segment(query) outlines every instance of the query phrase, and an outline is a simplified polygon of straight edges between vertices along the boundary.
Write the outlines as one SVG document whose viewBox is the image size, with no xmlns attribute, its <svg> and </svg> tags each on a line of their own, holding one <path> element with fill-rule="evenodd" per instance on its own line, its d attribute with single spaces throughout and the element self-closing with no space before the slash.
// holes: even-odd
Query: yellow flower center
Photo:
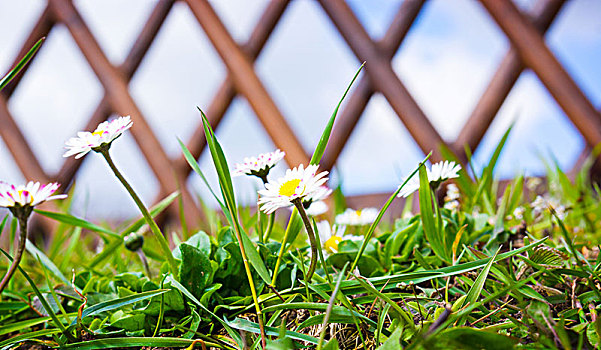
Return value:
<svg viewBox="0 0 601 350">
<path fill-rule="evenodd" d="M 338 245 L 342 240 L 342 238 L 338 236 L 331 236 L 325 243 L 325 249 L 331 253 L 337 253 L 338 249 Z"/>
<path fill-rule="evenodd" d="M 104 133 L 104 131 L 95 131 L 91 134 L 93 135 L 102 136 Z"/>
<path fill-rule="evenodd" d="M 296 189 L 299 185 L 301 180 L 299 179 L 292 179 L 282 184 L 279 190 L 279 195 L 281 195 L 289 197 L 295 194 Z"/>
</svg>

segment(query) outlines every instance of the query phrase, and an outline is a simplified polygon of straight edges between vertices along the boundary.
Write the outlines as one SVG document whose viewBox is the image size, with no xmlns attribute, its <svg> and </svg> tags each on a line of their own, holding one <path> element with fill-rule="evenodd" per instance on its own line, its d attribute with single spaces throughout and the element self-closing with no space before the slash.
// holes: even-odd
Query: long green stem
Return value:
<svg viewBox="0 0 601 350">
<path fill-rule="evenodd" d="M 114 164 L 110 156 L 108 148 L 99 151 L 105 159 L 113 172 L 126 189 L 138 207 L 150 228 L 151 232 L 153 233 L 160 245 L 164 255 L 166 257 L 172 273 L 177 278 L 178 266 L 176 261 L 172 254 L 167 241 L 145 206 L 139 197 Z"/>
<path fill-rule="evenodd" d="M 309 238 L 312 253 L 310 263 L 309 269 L 306 276 L 306 281 L 310 282 L 313 275 L 316 269 L 318 256 L 317 245 L 315 235 L 311 224 L 304 209 L 301 198 L 296 198 L 293 202 L 299 213 L 302 219 Z"/>
<path fill-rule="evenodd" d="M 295 219 L 298 214 L 297 209 L 293 210 L 288 223 L 281 245 L 276 262 L 272 279 L 272 286 L 275 287 L 277 277 L 278 273 L 286 247 L 287 242 Z"/>
<path fill-rule="evenodd" d="M 268 243 L 268 241 L 271 235 L 273 229 L 275 218 L 275 212 L 270 214 L 268 224 L 263 240 L 264 243 Z"/>
<path fill-rule="evenodd" d="M 258 321 L 260 328 L 261 337 L 262 343 L 262 348 L 265 349 L 266 347 L 266 343 L 262 311 L 259 304 L 258 299 L 257 293 L 255 288 L 254 281 L 250 268 L 250 265 L 247 256 L 242 237 L 240 230 L 239 224 L 236 220 L 233 224 L 237 237 L 245 269 L 249 283 L 250 288 L 257 315 Z M 237 210 L 234 208 L 229 208 L 231 213 L 232 210 Z"/>
<path fill-rule="evenodd" d="M 19 214 L 17 218 L 19 223 L 19 242 L 18 249 L 12 263 L 7 271 L 5 275 L 0 283 L 0 295 L 5 288 L 16 271 L 22 257 L 26 245 L 27 229 L 27 225 L 28 215 L 22 218 Z M 31 210 L 28 212 L 31 213 Z"/>
</svg>

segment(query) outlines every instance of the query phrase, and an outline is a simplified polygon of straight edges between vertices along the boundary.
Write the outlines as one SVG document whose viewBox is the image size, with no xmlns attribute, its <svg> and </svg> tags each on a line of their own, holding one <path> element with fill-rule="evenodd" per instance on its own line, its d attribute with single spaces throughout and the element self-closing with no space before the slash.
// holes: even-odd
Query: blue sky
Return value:
<svg viewBox="0 0 601 350">
<path fill-rule="evenodd" d="M 428 2 L 393 61 L 395 71 L 445 139 L 454 139 L 508 48 L 508 42 L 476 0 L 434 0 Z M 317 3 L 310 0 L 297 0 L 292 2 L 257 62 L 258 74 L 308 152 L 313 149 L 332 110 L 360 63 L 353 55 Z M 217 87 L 225 76 L 225 68 L 184 3 L 177 3 L 130 86 L 131 93 L 169 154 L 179 155 L 177 139 L 187 140 L 199 121 L 196 106 L 207 108 Z M 83 126 L 102 97 L 103 90 L 64 27 L 54 28 L 9 106 L 45 168 L 51 173 L 61 167 L 64 142 Z M 520 173 L 537 174 L 544 170 L 539 155 L 556 157 L 563 167 L 569 168 L 584 146 L 582 138 L 534 75 L 528 71 L 522 75 L 475 155 L 477 165 L 485 163 L 501 134 L 515 120 L 515 127 L 499 164 L 498 176 L 507 177 Z M 375 95 L 337 163 L 346 194 L 391 191 L 423 156 L 383 97 Z M 601 103 L 601 2 L 593 0 L 568 1 L 547 36 L 548 44 L 596 107 Z M 110 60 L 116 64 L 120 63 L 154 5 L 147 0 L 74 1 Z M 86 162 L 77 180 L 79 210 L 101 216 L 128 216 L 137 212 L 99 157 L 92 155 Z M 217 133 L 232 164 L 246 156 L 272 150 L 274 146 L 260 126 L 248 103 L 242 98 L 237 98 Z M 0 70 L 6 71 L 18 47 L 42 9 L 44 0 L 0 2 L 0 48 Z M 156 182 L 130 136 L 126 135 L 114 145 L 115 159 L 147 203 L 157 196 Z M 236 39 L 244 41 L 264 8 L 266 1 L 223 0 L 212 3 Z M 353 1 L 349 3 L 374 39 L 382 36 L 399 6 L 399 1 Z M 24 182 L 4 145 L 0 140 L 0 180 Z M 252 200 L 256 183 L 248 179 L 236 179 L 242 201 Z M 200 161 L 212 184 L 217 184 L 207 154 Z M 209 195 L 199 179 L 191 176 L 190 185 L 205 199 Z M 522 8 L 532 7 L 532 1 L 520 1 Z M 126 204 L 118 207 L 107 205 L 113 201 Z M 283 165 L 275 170 L 281 173 L 286 169 Z"/>
</svg>

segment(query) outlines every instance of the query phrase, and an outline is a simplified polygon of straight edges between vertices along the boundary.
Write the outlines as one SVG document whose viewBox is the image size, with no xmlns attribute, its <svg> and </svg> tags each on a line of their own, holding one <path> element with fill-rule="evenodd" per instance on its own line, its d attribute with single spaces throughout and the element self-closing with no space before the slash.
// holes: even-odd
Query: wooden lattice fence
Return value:
<svg viewBox="0 0 601 350">
<path fill-rule="evenodd" d="M 322 162 L 323 167 L 330 168 L 334 165 L 373 94 L 381 93 L 424 153 L 434 151 L 433 160 L 440 159 L 440 145 L 445 144 L 465 162 L 464 144 L 475 150 L 523 70 L 527 68 L 534 72 L 582 135 L 588 145 L 593 146 L 601 142 L 601 116 L 545 44 L 544 34 L 566 1 L 560 0 L 539 0 L 531 13 L 522 13 L 511 0 L 483 0 L 479 1 L 512 44 L 455 141 L 445 142 L 394 71 L 391 62 L 419 13 L 424 7 L 425 0 L 407 0 L 403 2 L 382 39 L 378 41 L 373 40 L 344 0 L 317 0 L 346 43 L 360 62 L 367 61 L 365 73 L 353 90 L 340 114 Z M 183 157 L 170 159 L 153 132 L 129 91 L 128 85 L 174 4 L 173 0 L 161 0 L 157 2 L 124 61 L 117 66 L 111 64 L 74 4 L 68 0 L 47 0 L 46 6 L 15 58 L 15 64 L 39 38 L 47 36 L 56 25 L 65 25 L 104 89 L 104 96 L 87 123 L 86 130 L 92 129 L 111 114 L 131 115 L 134 124 L 131 133 L 159 183 L 161 196 L 176 191 L 189 175 L 190 169 Z M 285 151 L 287 163 L 292 166 L 307 162 L 308 155 L 252 66 L 290 3 L 286 0 L 272 0 L 266 7 L 247 42 L 237 44 L 207 0 L 185 0 L 187 5 L 224 63 L 228 72 L 205 112 L 214 128 L 218 127 L 235 97 L 239 94 L 247 100 L 275 146 Z M 58 173 L 50 174 L 43 169 L 6 105 L 27 70 L 27 68 L 0 93 L 0 134 L 25 178 L 44 182 L 59 181 L 65 188 L 72 182 L 83 161 L 67 158 Z M 187 188 L 181 188 L 184 209 L 188 222 L 195 224 L 199 221 L 199 209 Z M 206 145 L 200 124 L 186 144 L 198 159 Z"/>
</svg>

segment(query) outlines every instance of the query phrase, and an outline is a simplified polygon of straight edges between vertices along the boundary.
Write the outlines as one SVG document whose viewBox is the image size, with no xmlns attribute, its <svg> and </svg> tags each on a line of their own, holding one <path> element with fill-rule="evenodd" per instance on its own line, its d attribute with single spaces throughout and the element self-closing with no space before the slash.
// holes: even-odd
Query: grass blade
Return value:
<svg viewBox="0 0 601 350">
<path fill-rule="evenodd" d="M 127 348 L 132 347 L 141 348 L 180 348 L 192 345 L 196 340 L 171 337 L 159 337 L 155 338 L 149 337 L 124 337 L 122 338 L 110 338 L 93 340 L 74 343 L 60 347 L 63 349 L 92 350 L 98 349 L 121 348 Z M 224 348 L 221 344 L 202 341 L 206 346 L 220 348 Z"/>
<path fill-rule="evenodd" d="M 349 271 L 352 273 L 356 267 L 360 259 L 366 248 L 368 243 L 372 236 L 377 226 L 381 220 L 383 216 L 386 211 L 398 194 L 411 178 L 417 173 L 419 169 L 430 157 L 432 153 L 430 152 L 422 161 L 418 166 L 406 179 L 389 198 L 380 210 L 377 217 L 374 221 L 370 226 L 366 234 L 362 244 Z"/>
<path fill-rule="evenodd" d="M 499 247 L 493 257 L 491 257 L 489 261 L 478 276 L 469 290 L 465 299 L 462 306 L 475 304 L 479 298 L 487 278 L 492 265 L 494 263 L 497 256 L 501 248 Z M 464 324 L 466 319 L 464 318 L 460 321 L 460 325 Z"/>
<path fill-rule="evenodd" d="M 318 143 L 310 161 L 310 164 L 318 164 L 320 161 L 324 153 L 331 134 L 332 128 L 339 109 L 343 101 L 359 74 L 362 70 L 365 65 L 365 61 L 357 71 L 354 76 L 337 105 L 326 126 Z"/>
<path fill-rule="evenodd" d="M 160 295 L 167 292 L 171 291 L 171 289 L 160 289 L 129 295 L 124 297 L 103 302 L 94 305 L 90 307 L 83 310 L 81 317 L 82 321 L 86 317 L 93 316 L 103 312 L 112 310 L 120 308 L 141 301 Z M 75 325 L 75 321 L 73 321 L 71 326 Z"/>
<path fill-rule="evenodd" d="M 60 222 L 90 230 L 91 231 L 100 233 L 113 238 L 120 238 L 120 235 L 110 230 L 97 225 L 83 219 L 81 219 L 71 215 L 54 212 L 50 212 L 37 209 L 34 209 L 35 212 L 39 214 L 55 220 Z"/>
<path fill-rule="evenodd" d="M 26 244 L 26 248 L 29 253 L 33 256 L 37 256 L 44 267 L 45 267 L 56 277 L 63 283 L 67 286 L 71 284 L 70 282 L 52 261 L 41 251 L 27 238 Z"/>
<path fill-rule="evenodd" d="M 17 64 L 14 68 L 5 75 L 0 81 L 0 91 L 20 72 L 23 68 L 33 57 L 39 49 L 45 39 L 45 36 L 37 41 L 34 45 L 27 53 Z"/>
<path fill-rule="evenodd" d="M 71 333 L 69 333 L 62 323 L 58 318 L 42 294 L 36 286 L 34 282 L 28 274 L 17 264 L 17 268 L 27 280 L 42 304 L 44 308 L 49 315 L 53 322 L 67 338 L 73 341 L 75 339 Z M 0 251 L 12 262 L 13 260 L 11 256 L 1 248 Z"/>
</svg>

